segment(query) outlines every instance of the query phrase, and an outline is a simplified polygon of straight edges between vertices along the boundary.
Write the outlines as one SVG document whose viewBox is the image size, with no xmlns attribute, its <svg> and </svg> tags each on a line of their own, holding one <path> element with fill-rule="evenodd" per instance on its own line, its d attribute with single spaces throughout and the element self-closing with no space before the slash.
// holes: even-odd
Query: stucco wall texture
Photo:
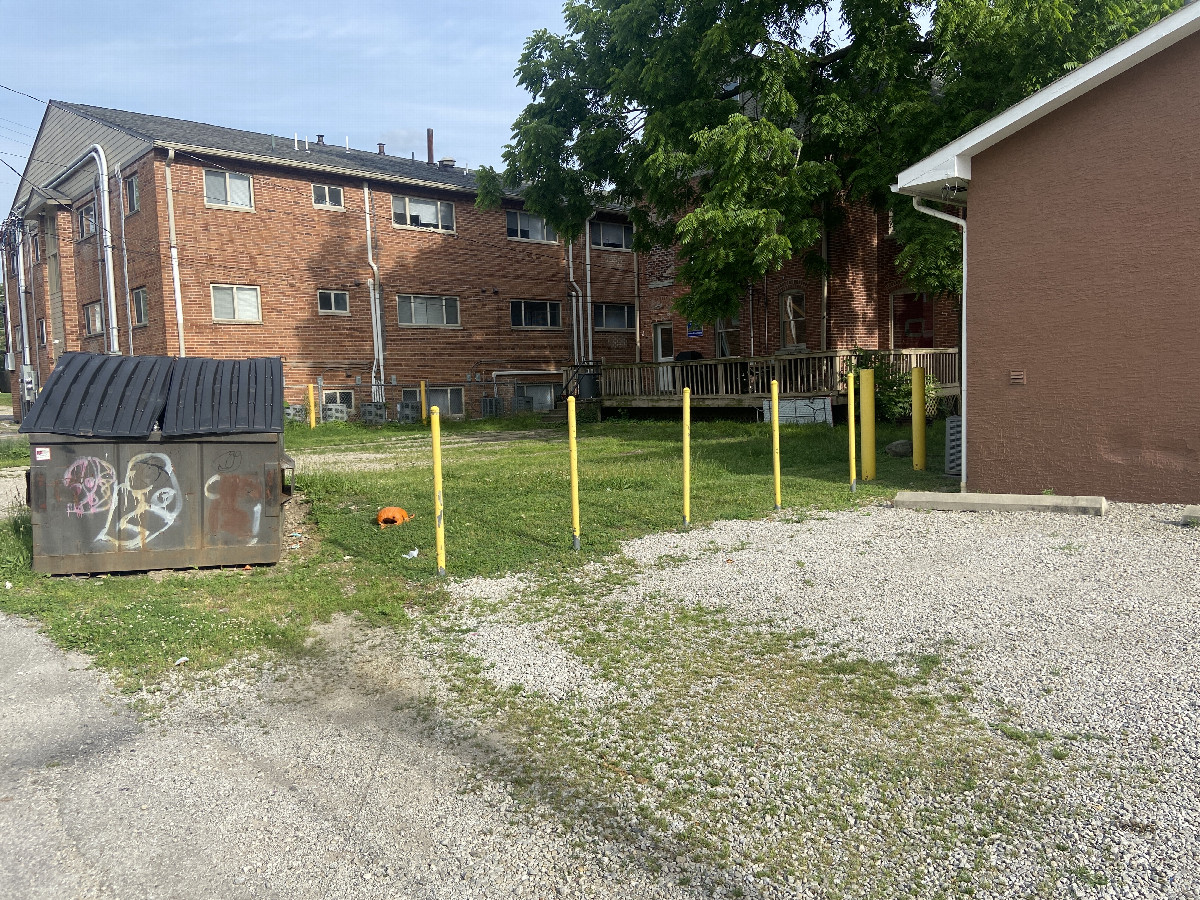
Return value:
<svg viewBox="0 0 1200 900">
<path fill-rule="evenodd" d="M 1100 495 L 1125 501 L 1191 503 L 1200 501 L 1200 78 L 1200 34 L 1184 40 L 1032 124 L 973 158 L 969 199 L 967 477 L 970 490 Z M 1015 384 L 1013 373 L 1024 373 L 1025 384 Z"/>
</svg>

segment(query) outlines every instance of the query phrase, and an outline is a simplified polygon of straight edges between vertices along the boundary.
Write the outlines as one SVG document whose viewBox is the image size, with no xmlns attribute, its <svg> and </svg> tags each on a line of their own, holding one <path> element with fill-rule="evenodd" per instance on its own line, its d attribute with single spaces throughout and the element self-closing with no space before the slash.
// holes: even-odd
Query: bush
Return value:
<svg viewBox="0 0 1200 900">
<path fill-rule="evenodd" d="M 873 351 L 855 348 L 851 369 L 857 373 L 864 369 L 873 369 L 875 377 L 875 400 L 877 420 L 895 422 L 910 421 L 912 414 L 912 379 L 911 370 L 897 370 L 892 367 L 890 354 L 885 351 Z M 938 413 L 940 383 L 930 374 L 926 372 L 925 387 L 925 404 L 927 421 L 936 418 Z"/>
</svg>

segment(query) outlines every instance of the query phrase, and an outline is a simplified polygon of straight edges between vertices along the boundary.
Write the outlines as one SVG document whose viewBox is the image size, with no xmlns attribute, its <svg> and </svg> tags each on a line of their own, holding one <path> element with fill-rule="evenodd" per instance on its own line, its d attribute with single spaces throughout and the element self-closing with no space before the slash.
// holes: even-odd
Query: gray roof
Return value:
<svg viewBox="0 0 1200 900">
<path fill-rule="evenodd" d="M 476 178 L 460 168 L 443 168 L 426 162 L 325 144 L 309 143 L 306 151 L 302 140 L 299 149 L 295 149 L 293 137 L 264 134 L 173 118 L 57 101 L 50 101 L 54 105 L 161 145 L 194 150 L 208 150 L 290 167 L 344 170 L 347 175 L 362 177 L 379 177 L 445 187 L 452 190 L 476 192 Z"/>
</svg>

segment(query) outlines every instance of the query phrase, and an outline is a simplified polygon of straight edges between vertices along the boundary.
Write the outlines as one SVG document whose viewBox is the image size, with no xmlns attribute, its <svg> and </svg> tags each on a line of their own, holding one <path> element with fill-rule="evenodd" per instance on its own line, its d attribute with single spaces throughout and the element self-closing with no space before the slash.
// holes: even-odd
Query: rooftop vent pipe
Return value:
<svg viewBox="0 0 1200 900">
<path fill-rule="evenodd" d="M 453 158 L 447 157 L 439 160 L 438 163 L 439 168 L 444 169 L 453 169 L 457 161 Z"/>
<path fill-rule="evenodd" d="M 385 143 L 378 143 L 378 155 L 385 155 Z"/>
<path fill-rule="evenodd" d="M 316 134 L 316 145 L 324 145 L 324 134 Z"/>
<path fill-rule="evenodd" d="M 427 128 L 427 163 L 432 166 L 435 162 L 434 157 L 434 132 L 432 128 Z"/>
</svg>

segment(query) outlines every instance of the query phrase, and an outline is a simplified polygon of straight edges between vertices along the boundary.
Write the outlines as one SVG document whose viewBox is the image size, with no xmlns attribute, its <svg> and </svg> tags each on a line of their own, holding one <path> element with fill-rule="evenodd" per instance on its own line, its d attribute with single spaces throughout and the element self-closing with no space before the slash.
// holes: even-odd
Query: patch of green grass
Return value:
<svg viewBox="0 0 1200 900">
<path fill-rule="evenodd" d="M 306 424 L 288 421 L 285 425 L 284 440 L 288 451 L 328 447 L 354 447 L 410 439 L 427 439 L 430 431 L 428 424 L 403 425 L 394 423 L 373 425 L 356 422 L 332 422 L 320 424 L 312 430 Z M 480 418 L 458 421 L 442 419 L 441 431 L 446 435 L 528 431 L 548 428 L 538 413 L 524 413 L 500 418 Z"/>
<path fill-rule="evenodd" d="M 13 435 L 15 436 L 0 439 L 0 467 L 26 466 L 30 465 L 30 450 L 28 439 L 23 435 Z"/>
</svg>

